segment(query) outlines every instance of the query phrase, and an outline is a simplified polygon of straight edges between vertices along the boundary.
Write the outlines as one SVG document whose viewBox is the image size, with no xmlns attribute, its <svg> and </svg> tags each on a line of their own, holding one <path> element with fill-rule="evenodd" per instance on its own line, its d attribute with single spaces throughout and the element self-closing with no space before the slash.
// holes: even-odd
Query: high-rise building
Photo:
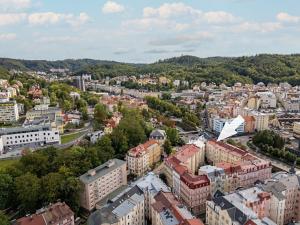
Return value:
<svg viewBox="0 0 300 225">
<path fill-rule="evenodd" d="M 116 159 L 112 159 L 101 165 L 95 168 L 90 170 L 86 173 L 80 176 L 79 178 L 82 184 L 83 190 L 80 197 L 81 202 L 81 206 L 89 211 L 95 208 L 97 203 L 114 191 L 122 186 L 127 184 L 127 177 L 126 162 L 122 160 Z"/>
</svg>

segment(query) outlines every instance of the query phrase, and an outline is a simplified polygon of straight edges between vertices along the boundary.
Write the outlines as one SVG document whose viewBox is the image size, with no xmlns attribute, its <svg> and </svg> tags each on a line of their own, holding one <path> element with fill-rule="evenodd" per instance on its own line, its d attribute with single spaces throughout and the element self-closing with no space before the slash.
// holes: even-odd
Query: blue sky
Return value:
<svg viewBox="0 0 300 225">
<path fill-rule="evenodd" d="M 28 59 L 46 59 L 87 58 L 113 60 L 127 62 L 152 62 L 165 58 L 187 54 L 201 57 L 218 56 L 231 56 L 252 55 L 260 53 L 300 53 L 300 0 L 191 0 L 173 1 L 151 0 L 58 0 L 0 0 L 0 57 L 6 57 Z"/>
</svg>

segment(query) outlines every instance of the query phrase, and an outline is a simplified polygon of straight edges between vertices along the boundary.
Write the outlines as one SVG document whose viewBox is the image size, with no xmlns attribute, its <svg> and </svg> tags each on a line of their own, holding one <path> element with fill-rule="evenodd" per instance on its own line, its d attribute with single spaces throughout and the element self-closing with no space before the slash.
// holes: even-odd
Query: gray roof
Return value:
<svg viewBox="0 0 300 225">
<path fill-rule="evenodd" d="M 162 138 L 166 137 L 166 132 L 164 130 L 158 129 L 156 129 L 152 131 L 150 135 L 150 137 L 164 137 Z"/>
<path fill-rule="evenodd" d="M 141 178 L 137 181 L 135 183 L 141 190 L 145 190 L 146 189 L 151 193 L 154 195 L 158 193 L 159 191 L 170 192 L 170 188 L 155 174 L 152 171 L 145 176 Z"/>
<path fill-rule="evenodd" d="M 105 163 L 91 170 L 84 174 L 79 177 L 80 181 L 86 184 L 93 182 L 101 177 L 114 170 L 125 164 L 126 164 L 126 162 L 122 160 L 116 159 L 111 159 Z M 94 171 L 96 173 L 93 175 L 90 173 Z"/>
<path fill-rule="evenodd" d="M 22 133 L 36 132 L 41 131 L 47 131 L 51 130 L 51 126 L 49 125 L 43 125 L 41 126 L 20 127 L 4 128 L 0 128 L 0 135 L 6 135 Z"/>
<path fill-rule="evenodd" d="M 95 225 L 114 224 L 118 222 L 120 217 L 122 217 L 130 212 L 133 207 L 137 204 L 142 201 L 144 201 L 143 193 L 139 187 L 138 186 L 134 186 L 111 203 L 107 206 L 99 210 L 98 210 L 90 215 L 87 222 L 88 225 Z"/>
</svg>

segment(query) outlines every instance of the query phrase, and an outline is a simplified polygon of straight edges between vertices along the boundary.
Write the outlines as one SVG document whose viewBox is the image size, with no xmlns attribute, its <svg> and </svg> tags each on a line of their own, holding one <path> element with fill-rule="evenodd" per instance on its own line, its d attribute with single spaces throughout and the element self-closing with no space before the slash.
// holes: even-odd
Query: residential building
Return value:
<svg viewBox="0 0 300 225">
<path fill-rule="evenodd" d="M 152 165 L 160 160 L 162 152 L 162 149 L 159 143 L 155 140 L 150 140 L 142 144 L 141 144 L 129 150 L 126 156 L 127 166 L 130 173 L 138 176 L 142 175 L 147 171 L 149 170 Z"/>
<path fill-rule="evenodd" d="M 271 200 L 270 217 L 276 224 L 281 225 L 287 224 L 293 222 L 300 222 L 300 177 L 296 175 L 283 172 L 278 173 L 273 175 L 272 179 L 268 180 L 265 184 L 261 185 L 262 190 L 271 193 Z"/>
<path fill-rule="evenodd" d="M 270 218 L 264 217 L 265 209 L 270 207 L 269 194 L 264 192 L 254 193 L 255 189 L 252 193 L 247 192 L 249 191 L 243 192 L 243 191 L 227 195 L 219 194 L 207 202 L 206 211 L 206 224 L 209 225 L 273 225 L 277 225 Z M 257 213 L 247 206 L 251 206 L 261 213 L 259 216 Z"/>
<path fill-rule="evenodd" d="M 255 95 L 250 97 L 249 98 L 247 103 L 247 107 L 254 110 L 258 110 L 261 104 L 261 100 L 259 96 Z"/>
<path fill-rule="evenodd" d="M 240 161 L 244 155 L 245 156 L 247 152 L 239 148 L 232 145 L 227 144 L 223 142 L 219 142 L 212 140 L 211 140 L 207 142 L 206 147 L 206 156 L 207 160 L 215 165 L 218 163 L 225 162 L 232 163 Z"/>
<path fill-rule="evenodd" d="M 255 132 L 255 118 L 252 116 L 245 116 L 243 117 L 245 122 L 243 123 L 245 124 L 244 128 L 244 132 L 247 133 L 251 133 Z"/>
<path fill-rule="evenodd" d="M 105 134 L 104 132 L 100 130 L 101 131 L 96 131 L 91 133 L 88 135 L 90 139 L 90 141 L 93 145 L 94 144 L 104 136 Z"/>
<path fill-rule="evenodd" d="M 144 196 L 142 190 L 138 186 L 134 186 L 120 195 L 113 199 L 109 201 L 109 203 L 104 207 L 96 211 L 89 216 L 87 223 L 89 225 L 145 225 L 145 201 Z"/>
<path fill-rule="evenodd" d="M 34 126 L 22 127 L 4 128 L 0 129 L 0 135 L 1 137 L 0 142 L 2 142 L 1 146 L 3 147 L 2 152 L 3 150 L 7 151 L 12 149 L 21 148 L 23 149 L 28 148 L 37 148 L 49 145 L 61 144 L 59 132 L 57 130 L 53 129 L 48 125 L 40 125 L 36 126 L 32 125 Z M 1 148 L 0 151 L 1 153 Z"/>
<path fill-rule="evenodd" d="M 81 206 L 86 209 L 90 211 L 95 208 L 97 203 L 104 198 L 109 194 L 122 186 L 127 184 L 127 177 L 126 162 L 118 159 L 112 159 L 101 165 L 95 168 L 90 170 L 86 173 L 80 176 L 79 178 L 83 188 L 83 190 L 80 195 Z"/>
<path fill-rule="evenodd" d="M 254 117 L 255 121 L 255 129 L 258 131 L 266 130 L 269 129 L 269 115 L 264 113 L 258 112 L 252 112 L 252 116 Z"/>
<path fill-rule="evenodd" d="M 169 157 L 165 160 L 164 169 L 164 173 L 165 173 L 168 185 L 174 188 L 174 175 L 173 173 L 176 167 L 180 169 L 182 168 L 177 166 L 179 166 L 180 165 L 184 166 L 194 174 L 197 172 L 199 167 L 205 163 L 205 145 L 199 140 L 198 139 L 198 144 L 188 144 L 183 146 L 173 155 Z M 196 146 L 198 145 L 199 147 Z"/>
<path fill-rule="evenodd" d="M 268 108 L 276 108 L 277 100 L 276 95 L 272 92 L 268 91 L 270 92 L 258 92 L 256 95 L 260 97 L 260 107 L 265 109 Z"/>
<path fill-rule="evenodd" d="M 14 225 L 74 225 L 74 214 L 73 212 L 66 203 L 65 203 L 57 202 L 59 203 L 51 204 L 45 208 L 38 210 L 35 214 L 26 216 L 16 220 L 13 224 Z"/>
<path fill-rule="evenodd" d="M 173 194 L 169 192 L 164 192 L 162 191 L 154 197 L 155 201 L 152 205 L 152 225 L 204 225 L 202 221 L 199 219 L 195 218 L 183 204 L 179 202 Z"/>
<path fill-rule="evenodd" d="M 144 205 L 145 211 L 145 216 L 147 219 L 151 219 L 151 206 L 155 201 L 155 197 L 160 191 L 167 192 L 171 192 L 170 188 L 155 174 L 152 171 L 145 176 L 141 178 L 137 181 L 135 183 L 143 192 L 145 201 Z"/>
<path fill-rule="evenodd" d="M 0 123 L 8 123 L 15 122 L 19 120 L 19 116 L 18 105 L 16 101 L 7 101 L 5 102 L 0 102 Z"/>
<path fill-rule="evenodd" d="M 180 176 L 180 185 L 179 192 L 174 191 L 176 195 L 179 196 L 182 201 L 187 205 L 188 209 L 192 211 L 195 215 L 198 215 L 205 212 L 206 201 L 210 195 L 211 194 L 210 185 L 210 181 L 207 176 L 208 175 L 194 175 L 187 171 L 186 171 L 181 175 Z"/>
<path fill-rule="evenodd" d="M 75 79 L 75 86 L 82 91 L 85 91 L 86 89 L 85 84 L 85 80 L 83 76 L 76 76 Z"/>
</svg>

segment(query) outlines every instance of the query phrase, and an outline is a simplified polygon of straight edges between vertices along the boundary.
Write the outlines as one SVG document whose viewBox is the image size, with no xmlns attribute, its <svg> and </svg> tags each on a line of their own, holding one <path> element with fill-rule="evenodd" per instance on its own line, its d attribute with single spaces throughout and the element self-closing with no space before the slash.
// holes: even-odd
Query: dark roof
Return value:
<svg viewBox="0 0 300 225">
<path fill-rule="evenodd" d="M 116 208 L 122 203 L 126 200 L 128 199 L 135 194 L 142 195 L 144 195 L 143 194 L 142 190 L 136 185 L 133 187 L 118 198 L 107 206 L 96 211 L 89 216 L 87 223 L 89 225 L 97 225 L 110 224 L 114 224 L 118 222 L 118 218 L 112 211 Z"/>
<path fill-rule="evenodd" d="M 228 214 L 232 220 L 233 221 L 235 221 L 242 225 L 244 225 L 248 220 L 248 218 L 246 214 L 245 214 L 226 199 L 222 196 L 220 197 L 216 197 L 211 200 L 223 210 L 227 210 Z M 222 195 L 221 191 L 219 194 L 221 193 Z"/>
</svg>

